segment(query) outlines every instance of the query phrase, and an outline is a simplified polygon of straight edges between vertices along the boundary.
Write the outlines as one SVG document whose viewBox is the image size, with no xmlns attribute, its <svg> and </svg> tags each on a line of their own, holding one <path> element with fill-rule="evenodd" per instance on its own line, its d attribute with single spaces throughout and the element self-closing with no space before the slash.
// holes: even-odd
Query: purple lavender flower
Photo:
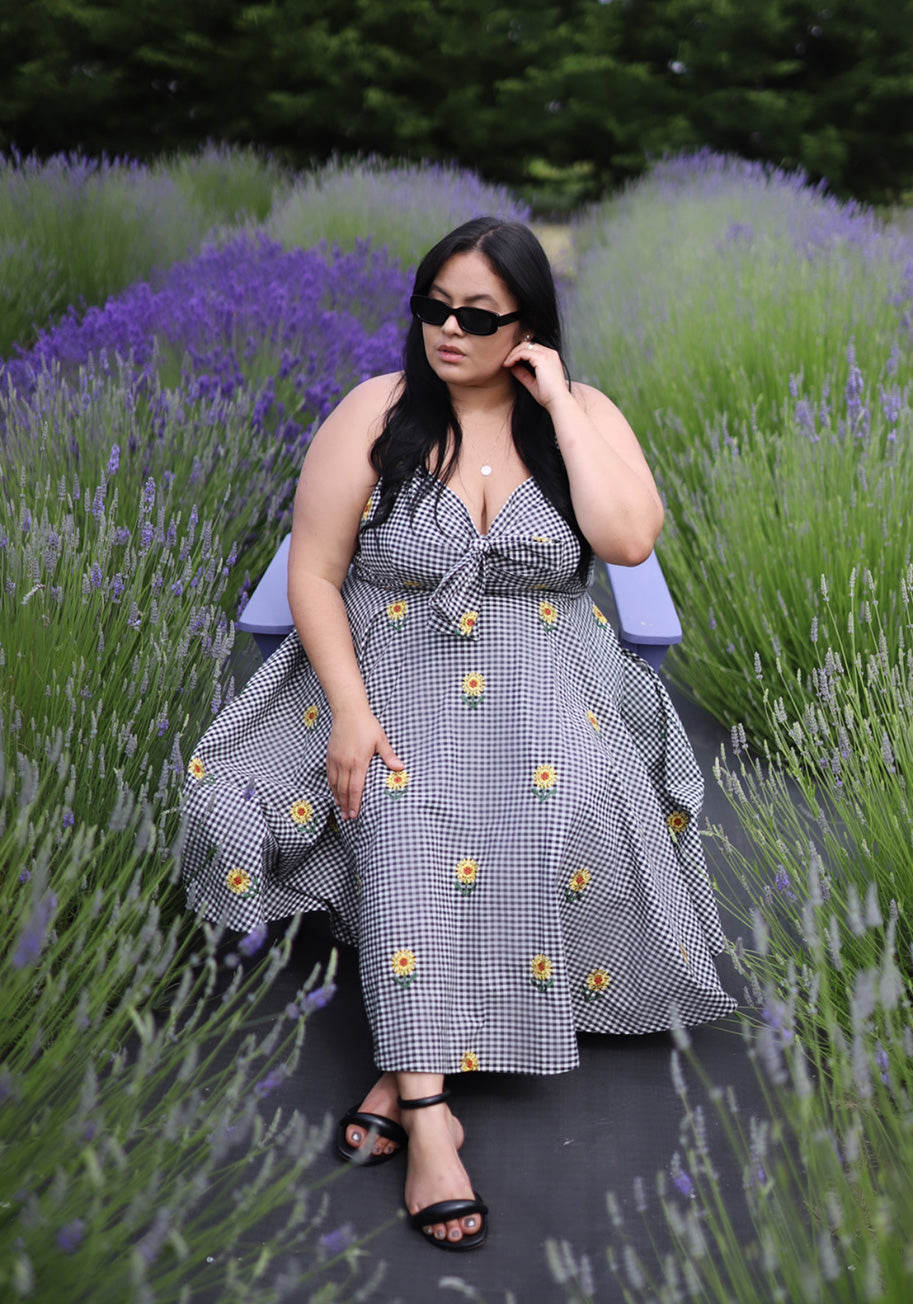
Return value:
<svg viewBox="0 0 913 1304">
<path fill-rule="evenodd" d="M 110 478 L 118 471 L 120 462 L 120 446 L 115 443 L 112 446 L 106 471 L 107 476 Z"/>
<path fill-rule="evenodd" d="M 34 904 L 29 917 L 19 935 L 12 958 L 13 968 L 18 969 L 34 965 L 40 956 L 46 941 L 50 924 L 57 906 L 57 900 L 53 893 L 48 893 Z"/>
<path fill-rule="evenodd" d="M 356 1238 L 352 1225 L 347 1223 L 319 1237 L 318 1245 L 322 1254 L 328 1257 L 334 1257 L 345 1252 Z"/>
<path fill-rule="evenodd" d="M 285 1014 L 288 1019 L 295 1021 L 301 1017 L 302 1012 L 299 1006 L 292 1001 L 285 1006 Z"/>
<path fill-rule="evenodd" d="M 336 994 L 337 988 L 334 983 L 328 983 L 306 994 L 303 998 L 301 1004 L 302 1010 L 307 1013 L 325 1008 Z"/>
<path fill-rule="evenodd" d="M 167 731 L 169 727 L 169 721 L 167 717 L 163 717 L 158 721 L 157 730 L 158 737 L 162 737 Z"/>
<path fill-rule="evenodd" d="M 789 874 L 785 867 L 781 865 L 779 865 L 775 879 L 775 886 L 780 893 L 790 902 L 794 902 L 798 900 L 797 894 L 793 891 Z"/>
<path fill-rule="evenodd" d="M 62 828 L 70 828 L 74 826 L 75 818 L 73 811 L 68 809 L 64 812 L 62 823 Z"/>
<path fill-rule="evenodd" d="M 280 1068 L 273 1070 L 263 1079 L 254 1085 L 254 1093 L 258 1098 L 263 1099 L 267 1097 L 270 1093 L 281 1085 L 285 1077 L 285 1073 L 284 1068 Z"/>
<path fill-rule="evenodd" d="M 29 870 L 26 868 L 21 870 L 18 878 L 19 884 L 27 884 L 31 879 L 31 875 Z"/>
<path fill-rule="evenodd" d="M 679 1165 L 673 1175 L 673 1184 L 678 1192 L 686 1197 L 692 1197 L 695 1192 L 694 1184 L 688 1173 L 682 1168 Z"/>
<path fill-rule="evenodd" d="M 267 939 L 267 930 L 265 924 L 259 924 L 238 943 L 238 951 L 246 958 L 251 958 L 261 950 Z"/>
<path fill-rule="evenodd" d="M 183 592 L 183 586 L 180 580 L 177 580 L 171 587 L 171 593 L 175 596 L 181 596 Z"/>
<path fill-rule="evenodd" d="M 888 1085 L 888 1071 L 890 1064 L 889 1056 L 881 1043 L 879 1041 L 876 1046 L 875 1055 L 875 1062 L 881 1074 L 881 1080 L 883 1084 Z"/>
<path fill-rule="evenodd" d="M 75 1252 L 84 1239 L 85 1231 L 84 1221 L 77 1217 L 59 1229 L 55 1238 L 60 1249 L 67 1253 Z"/>
</svg>

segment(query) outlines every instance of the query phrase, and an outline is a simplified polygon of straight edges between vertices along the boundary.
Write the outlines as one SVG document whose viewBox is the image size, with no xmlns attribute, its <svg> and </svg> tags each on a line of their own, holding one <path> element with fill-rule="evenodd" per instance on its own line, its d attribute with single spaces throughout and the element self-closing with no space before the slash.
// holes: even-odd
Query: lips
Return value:
<svg viewBox="0 0 913 1304">
<path fill-rule="evenodd" d="M 437 349 L 437 353 L 440 359 L 445 362 L 455 362 L 461 360 L 465 355 L 462 351 L 454 347 L 445 346 L 441 346 Z"/>
</svg>

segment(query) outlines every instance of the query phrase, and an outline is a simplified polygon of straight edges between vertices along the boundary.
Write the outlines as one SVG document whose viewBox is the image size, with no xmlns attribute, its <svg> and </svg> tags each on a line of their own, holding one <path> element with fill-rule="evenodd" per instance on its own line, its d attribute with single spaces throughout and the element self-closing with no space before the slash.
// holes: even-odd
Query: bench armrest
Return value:
<svg viewBox="0 0 913 1304">
<path fill-rule="evenodd" d="M 631 567 L 607 563 L 606 569 L 619 620 L 619 640 L 623 646 L 638 653 L 657 670 L 669 646 L 682 642 L 682 629 L 658 559 L 654 551 L 643 563 Z"/>
</svg>

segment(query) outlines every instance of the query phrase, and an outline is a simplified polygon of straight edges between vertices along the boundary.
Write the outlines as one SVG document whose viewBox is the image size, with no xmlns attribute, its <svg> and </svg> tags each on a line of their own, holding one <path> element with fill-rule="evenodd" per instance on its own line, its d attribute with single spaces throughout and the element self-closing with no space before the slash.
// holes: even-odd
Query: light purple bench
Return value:
<svg viewBox="0 0 913 1304">
<path fill-rule="evenodd" d="M 669 646 L 682 641 L 682 629 L 659 563 L 654 552 L 646 561 L 634 567 L 606 564 L 606 570 L 618 617 L 618 635 L 622 645 L 638 654 L 654 668 L 658 669 Z M 290 536 L 286 534 L 236 625 L 238 629 L 252 634 L 265 661 L 294 628 L 287 598 L 287 571 Z"/>
</svg>

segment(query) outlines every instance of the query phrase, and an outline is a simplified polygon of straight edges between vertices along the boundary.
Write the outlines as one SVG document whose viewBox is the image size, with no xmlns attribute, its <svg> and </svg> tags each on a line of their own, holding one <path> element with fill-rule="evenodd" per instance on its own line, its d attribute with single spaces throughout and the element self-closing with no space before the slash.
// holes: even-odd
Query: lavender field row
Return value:
<svg viewBox="0 0 913 1304">
<path fill-rule="evenodd" d="M 0 178 L 0 673 L 0 841 L 5 869 L 0 952 L 7 1011 L 0 1049 L 0 1294 L 51 1301 L 62 1274 L 76 1282 L 72 1300 L 175 1300 L 218 1287 L 222 1299 L 353 1298 L 365 1280 L 350 1242 L 306 1210 L 309 1160 L 322 1140 L 297 1116 L 270 1127 L 269 1094 L 298 1063 L 306 1019 L 332 996 L 332 973 L 311 974 L 282 1020 L 259 1023 L 257 1012 L 292 943 L 263 959 L 264 937 L 243 938 L 227 959 L 223 939 L 185 919 L 175 873 L 181 842 L 179 796 L 190 745 L 233 692 L 234 623 L 289 519 L 292 489 L 312 431 L 344 392 L 366 376 L 397 367 L 411 279 L 409 261 L 454 223 L 484 210 L 525 217 L 524 205 L 468 175 L 445 169 L 335 166 L 299 179 L 250 154 L 214 152 L 159 168 L 9 160 Z M 751 851 L 738 855 L 721 832 L 707 831 L 723 894 L 735 876 L 744 934 L 733 956 L 745 975 L 744 1047 L 767 1085 L 770 1119 L 743 1120 L 721 1090 L 720 1121 L 744 1178 L 757 1243 L 741 1245 L 721 1205 L 702 1120 L 682 1090 L 682 1139 L 674 1170 L 658 1176 L 656 1196 L 678 1252 L 673 1261 L 645 1264 L 616 1246 L 620 1287 L 629 1301 L 739 1299 L 839 1300 L 906 1300 L 913 1271 L 903 1237 L 913 1218 L 911 951 L 913 714 L 911 372 L 913 245 L 902 230 L 788 177 L 710 155 L 674 160 L 572 226 L 575 274 L 562 280 L 574 371 L 617 399 L 647 448 L 668 504 L 661 553 L 686 629 L 670 673 L 733 731 L 717 771 Z M 587 1265 L 555 1246 L 549 1262 L 569 1301 L 589 1299 Z M 245 1235 L 271 1210 L 286 1216 L 284 1237 L 251 1252 Z M 245 1047 L 229 1070 L 217 1069 L 218 1051 L 234 1038 Z M 225 1252 L 212 1262 L 202 1227 L 218 1227 Z M 253 1194 L 240 1210 L 231 1197 L 243 1179 Z"/>
</svg>

